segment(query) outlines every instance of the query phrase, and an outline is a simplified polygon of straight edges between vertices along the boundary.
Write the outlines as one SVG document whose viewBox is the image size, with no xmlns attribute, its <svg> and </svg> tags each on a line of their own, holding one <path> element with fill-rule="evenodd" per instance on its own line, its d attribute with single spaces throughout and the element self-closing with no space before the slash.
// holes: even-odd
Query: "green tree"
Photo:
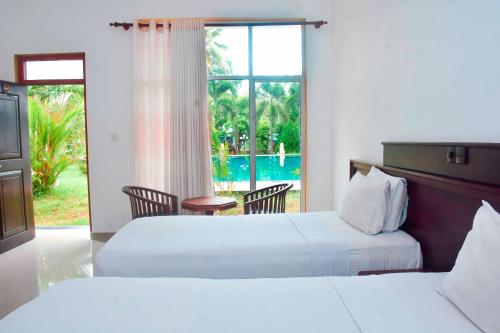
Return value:
<svg viewBox="0 0 500 333">
<path fill-rule="evenodd" d="M 220 142 L 220 137 L 232 136 L 232 150 L 239 155 L 241 146 L 240 141 L 241 134 L 244 133 L 248 136 L 248 97 L 238 96 L 238 90 L 241 86 L 241 82 L 232 80 L 218 80 L 209 82 L 208 92 L 209 106 L 211 118 L 212 140 L 212 151 L 215 153 L 219 148 Z M 210 75 L 230 75 L 232 72 L 232 65 L 230 60 L 225 56 L 225 52 L 229 47 L 217 41 L 222 31 L 220 28 L 210 28 L 206 30 L 207 62 Z"/>
<path fill-rule="evenodd" d="M 281 122 L 278 126 L 278 141 L 283 142 L 287 153 L 300 153 L 300 84 L 295 82 L 294 83 L 290 83 L 283 101 L 284 105 L 283 114 L 281 118 Z"/>
<path fill-rule="evenodd" d="M 288 121 L 280 125 L 279 132 L 278 141 L 284 143 L 286 153 L 300 153 L 300 123 L 292 121 Z"/>
<path fill-rule="evenodd" d="M 300 152 L 300 84 L 296 82 L 287 83 L 275 82 L 277 83 L 265 82 L 258 84 L 256 94 L 256 138 L 257 152 L 271 154 L 279 150 L 275 143 L 283 142 L 287 152 Z M 241 148 L 240 137 L 244 134 L 248 137 L 249 131 L 248 96 L 237 96 L 241 86 L 241 81 L 231 80 L 217 80 L 209 82 L 209 106 L 211 118 L 212 138 L 212 150 L 215 154 L 219 149 L 220 143 L 226 142 L 226 138 L 231 138 L 233 144 L 229 150 L 239 155 Z M 232 64 L 224 54 L 228 47 L 218 42 L 221 31 L 220 27 L 212 29 L 207 29 L 207 60 L 210 75 L 230 75 L 232 71 Z"/>
<path fill-rule="evenodd" d="M 28 90 L 30 146 L 33 186 L 34 195 L 38 196 L 50 191 L 55 184 L 59 175 L 71 164 L 85 157 L 85 139 L 84 116 L 83 87 L 73 86 L 33 86 Z"/>
<path fill-rule="evenodd" d="M 269 146 L 269 126 L 265 123 L 261 123 L 257 126 L 256 131 L 256 147 L 257 153 L 266 153 Z"/>
<path fill-rule="evenodd" d="M 218 42 L 217 39 L 220 35 L 222 30 L 221 28 L 210 28 L 206 30 L 206 38 L 207 60 L 208 69 L 210 75 L 227 75 L 231 74 L 232 70 L 232 65 L 230 61 L 224 55 L 224 51 L 226 51 L 228 47 L 225 45 Z"/>
<path fill-rule="evenodd" d="M 249 131 L 248 122 L 248 97 L 244 96 L 239 96 L 231 95 L 224 98 L 224 115 L 225 121 L 228 126 L 232 131 L 233 144 L 235 153 L 238 154 L 240 153 L 240 137 L 243 131 L 248 137 L 248 129 Z"/>
<path fill-rule="evenodd" d="M 284 105 L 285 91 L 282 83 L 273 83 L 265 82 L 260 84 L 256 92 L 258 101 L 256 113 L 258 126 L 261 126 L 266 123 L 269 129 L 269 134 L 267 153 L 272 154 L 275 150 L 275 142 L 276 126 L 279 121 L 284 111 Z"/>
<path fill-rule="evenodd" d="M 227 118 L 226 112 L 232 108 L 232 103 L 231 96 L 237 96 L 237 85 L 234 81 L 220 80 L 209 81 L 208 86 L 208 97 L 210 116 L 210 125 L 212 133 L 212 152 L 214 153 L 218 151 L 220 142 L 219 137 L 224 136 L 226 131 L 225 126 L 225 122 Z"/>
<path fill-rule="evenodd" d="M 240 137 L 244 132 L 248 137 L 248 96 L 238 96 L 238 90 L 241 84 L 239 81 L 217 80 L 209 82 L 209 106 L 211 117 L 211 122 L 212 134 L 213 139 L 212 142 L 212 150 L 215 152 L 220 142 L 219 137 L 224 137 L 231 136 L 233 143 L 232 149 L 236 154 L 240 154 Z"/>
<path fill-rule="evenodd" d="M 292 82 L 288 88 L 287 93 L 284 99 L 284 111 L 283 120 L 295 122 L 299 123 L 300 115 L 301 102 L 300 93 L 301 95 L 300 89 L 300 85 L 296 82 Z"/>
</svg>

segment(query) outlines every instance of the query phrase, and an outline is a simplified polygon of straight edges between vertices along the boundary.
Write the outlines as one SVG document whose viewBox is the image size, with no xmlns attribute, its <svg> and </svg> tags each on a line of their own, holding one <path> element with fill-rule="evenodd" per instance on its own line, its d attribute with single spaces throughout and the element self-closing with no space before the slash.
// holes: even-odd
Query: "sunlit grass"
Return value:
<svg viewBox="0 0 500 333">
<path fill-rule="evenodd" d="M 34 199 L 35 221 L 35 226 L 68 226 L 89 225 L 87 181 L 86 176 L 81 173 L 77 166 L 69 166 L 58 178 L 57 184 L 50 193 Z"/>
<path fill-rule="evenodd" d="M 217 212 L 216 215 L 233 215 L 244 214 L 243 197 L 244 192 L 238 192 L 220 192 L 216 195 L 227 197 L 231 197 L 236 199 L 238 206 L 235 208 L 223 211 Z M 300 212 L 300 191 L 293 190 L 287 192 L 286 203 L 286 212 L 292 213 L 293 212 Z"/>
<path fill-rule="evenodd" d="M 89 221 L 88 210 L 87 181 L 86 176 L 81 173 L 77 166 L 71 166 L 60 175 L 57 186 L 48 194 L 42 196 L 34 199 L 35 219 L 36 226 L 71 226 L 88 225 Z M 239 207 L 217 213 L 217 215 L 230 215 L 243 214 L 243 194 L 246 192 L 222 192 L 217 195 L 236 198 Z M 300 212 L 300 191 L 292 191 L 287 192 L 287 197 L 286 212 Z"/>
</svg>

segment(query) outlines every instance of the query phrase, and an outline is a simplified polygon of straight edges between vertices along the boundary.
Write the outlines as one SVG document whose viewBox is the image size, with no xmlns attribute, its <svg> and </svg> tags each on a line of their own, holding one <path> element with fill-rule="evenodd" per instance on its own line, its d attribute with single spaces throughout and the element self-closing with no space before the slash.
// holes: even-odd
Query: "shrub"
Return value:
<svg viewBox="0 0 500 333">
<path fill-rule="evenodd" d="M 71 152 L 71 144 L 70 140 L 74 134 L 74 128 L 77 124 L 79 115 L 83 112 L 83 108 L 66 106 L 65 100 L 57 100 L 49 99 L 43 100 L 35 95 L 29 99 L 29 110 L 30 144 L 33 188 L 33 192 L 36 197 L 50 191 L 55 184 L 59 175 L 70 165 L 74 162 L 74 158 Z"/>
<path fill-rule="evenodd" d="M 231 179 L 231 173 L 229 167 L 229 146 L 226 142 L 225 144 L 220 144 L 217 154 L 214 155 L 213 164 L 212 170 L 216 186 L 224 192 L 228 192 L 232 190 L 233 186 Z"/>
<path fill-rule="evenodd" d="M 280 126 L 278 140 L 279 142 L 283 142 L 287 153 L 300 153 L 300 125 L 298 122 L 288 121 Z M 279 145 L 277 150 L 279 152 Z"/>
<path fill-rule="evenodd" d="M 219 148 L 216 155 L 214 155 L 213 166 L 213 174 L 216 178 L 220 180 L 225 179 L 229 176 L 230 173 L 228 164 L 229 150 L 229 146 L 226 142 L 225 144 L 220 144 Z"/>
</svg>

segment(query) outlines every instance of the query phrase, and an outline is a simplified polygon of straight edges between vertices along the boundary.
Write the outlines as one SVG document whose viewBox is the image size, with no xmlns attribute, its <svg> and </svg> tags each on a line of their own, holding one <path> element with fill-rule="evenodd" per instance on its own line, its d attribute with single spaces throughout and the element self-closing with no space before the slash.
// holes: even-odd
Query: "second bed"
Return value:
<svg viewBox="0 0 500 333">
<path fill-rule="evenodd" d="M 135 220 L 126 225 L 106 243 L 96 257 L 95 276 L 147 277 L 247 278 L 299 277 L 304 276 L 356 275 L 361 271 L 418 269 L 422 267 L 420 244 L 404 231 L 368 235 L 354 228 L 342 220 L 335 211 L 291 214 L 210 217 L 192 216 L 149 217 Z"/>
</svg>

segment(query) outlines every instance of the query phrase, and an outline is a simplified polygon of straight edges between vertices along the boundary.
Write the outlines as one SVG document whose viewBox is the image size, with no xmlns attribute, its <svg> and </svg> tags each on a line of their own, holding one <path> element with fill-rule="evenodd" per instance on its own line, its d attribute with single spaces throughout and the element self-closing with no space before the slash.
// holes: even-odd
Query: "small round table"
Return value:
<svg viewBox="0 0 500 333">
<path fill-rule="evenodd" d="M 203 197 L 190 198 L 183 200 L 181 204 L 182 208 L 198 212 L 203 211 L 207 215 L 214 215 L 215 211 L 225 210 L 237 207 L 237 203 L 234 198 L 214 196 L 201 196 Z"/>
</svg>

